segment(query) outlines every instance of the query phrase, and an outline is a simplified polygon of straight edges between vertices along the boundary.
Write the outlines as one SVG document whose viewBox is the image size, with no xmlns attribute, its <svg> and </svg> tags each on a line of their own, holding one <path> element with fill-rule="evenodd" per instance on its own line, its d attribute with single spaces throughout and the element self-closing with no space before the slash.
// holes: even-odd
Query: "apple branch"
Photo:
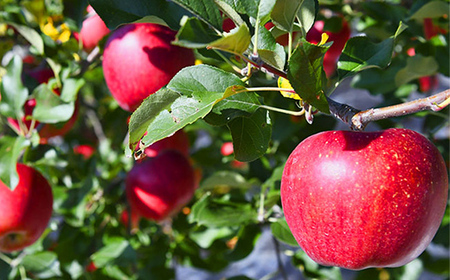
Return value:
<svg viewBox="0 0 450 280">
<path fill-rule="evenodd" d="M 351 130 L 363 131 L 369 122 L 411 114 L 426 110 L 437 111 L 441 110 L 450 104 L 450 88 L 432 96 L 396 105 L 379 108 L 373 108 L 363 111 L 356 109 L 349 105 L 340 103 L 335 101 L 329 97 L 326 97 L 328 102 L 330 111 L 332 115 L 350 126 Z M 259 59 L 257 60 L 241 55 L 244 60 L 264 72 L 272 73 L 273 75 L 282 77 L 287 79 L 287 73 L 272 66 Z M 307 121 L 311 124 L 311 120 Z"/>
<path fill-rule="evenodd" d="M 373 108 L 363 111 L 358 110 L 348 105 L 339 103 L 329 98 L 328 99 L 331 113 L 337 118 L 350 125 L 352 130 L 364 130 L 368 123 L 379 120 L 411 114 L 426 110 L 439 111 L 446 107 L 450 102 L 450 89 L 446 90 L 426 98 L 419 99 L 404 103 L 380 108 Z"/>
</svg>

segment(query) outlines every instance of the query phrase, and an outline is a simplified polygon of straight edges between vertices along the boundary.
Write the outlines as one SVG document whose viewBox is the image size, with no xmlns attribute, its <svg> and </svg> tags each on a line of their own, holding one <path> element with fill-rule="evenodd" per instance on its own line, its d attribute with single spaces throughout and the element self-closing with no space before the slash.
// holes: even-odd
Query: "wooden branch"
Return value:
<svg viewBox="0 0 450 280">
<path fill-rule="evenodd" d="M 364 130 L 368 123 L 379 120 L 411 114 L 426 110 L 439 111 L 446 107 L 449 103 L 450 97 L 450 89 L 448 89 L 429 97 L 420 99 L 419 99 L 404 103 L 386 107 L 369 109 L 364 111 L 360 111 L 348 105 L 339 103 L 329 99 L 330 110 L 334 116 L 346 123 L 349 124 L 352 130 Z"/>
<path fill-rule="evenodd" d="M 380 108 L 374 108 L 362 111 L 354 108 L 346 104 L 339 103 L 328 97 L 326 97 L 329 104 L 329 108 L 332 115 L 350 126 L 351 130 L 363 131 L 369 122 L 411 114 L 426 110 L 437 111 L 441 110 L 450 104 L 450 89 L 448 89 L 429 97 L 391 106 Z M 287 79 L 287 73 L 283 71 L 279 70 L 259 59 L 249 58 L 242 55 L 241 57 L 247 62 L 259 69 Z"/>
</svg>

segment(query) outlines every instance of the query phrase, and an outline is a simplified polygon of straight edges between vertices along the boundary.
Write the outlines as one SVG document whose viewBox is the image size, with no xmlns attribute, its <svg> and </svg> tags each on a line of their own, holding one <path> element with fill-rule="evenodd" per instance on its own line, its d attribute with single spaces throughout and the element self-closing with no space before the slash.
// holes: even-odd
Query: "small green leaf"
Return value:
<svg viewBox="0 0 450 280">
<path fill-rule="evenodd" d="M 415 79 L 422 77 L 429 76 L 435 74 L 438 70 L 439 66 L 435 58 L 430 56 L 431 57 L 425 57 L 419 54 L 412 57 L 408 57 L 406 61 L 407 65 L 402 69 L 396 73 L 395 78 L 395 83 L 397 87 L 407 83 Z"/>
<path fill-rule="evenodd" d="M 33 118 L 40 122 L 47 123 L 54 123 L 63 122 L 69 120 L 72 116 L 74 112 L 75 108 L 75 102 L 70 102 L 66 103 L 56 94 L 50 89 L 48 84 L 41 84 L 34 90 L 33 94 L 36 100 L 36 106 L 33 111 Z"/>
<path fill-rule="evenodd" d="M 278 0 L 272 10 L 271 15 L 272 22 L 280 29 L 287 32 L 293 32 L 294 22 L 298 12 L 304 0 Z"/>
<path fill-rule="evenodd" d="M 259 29 L 258 44 L 257 42 L 258 49 L 258 53 L 262 60 L 273 66 L 278 69 L 283 70 L 285 66 L 286 60 L 286 56 L 285 52 L 284 47 L 277 43 L 271 32 L 267 30 L 263 25 Z"/>
<path fill-rule="evenodd" d="M 212 112 L 205 117 L 205 121 L 211 125 L 220 126 L 228 124 L 232 120 L 239 117 L 245 116 L 249 116 L 253 113 L 259 108 L 260 104 L 258 97 L 255 92 L 241 92 L 240 94 L 236 94 L 243 86 L 237 85 L 239 86 L 232 86 L 226 89 L 223 98 L 217 100 L 217 104 L 213 107 Z"/>
<path fill-rule="evenodd" d="M 230 129 L 233 140 L 234 151 L 236 160 L 247 162 L 252 161 L 264 155 L 268 149 L 272 134 L 272 125 L 267 111 L 263 110 L 258 110 L 249 117 L 239 117 L 229 122 L 228 127 Z"/>
<path fill-rule="evenodd" d="M 198 225 L 204 225 L 208 227 L 217 227 L 234 226 L 256 222 L 257 218 L 257 211 L 251 207 L 251 204 L 247 203 L 239 203 L 216 199 L 212 197 L 208 192 L 192 206 L 190 215 L 188 220 L 192 223 L 198 223 Z"/>
<path fill-rule="evenodd" d="M 419 20 L 421 20 L 425 18 L 438 18 L 445 15 L 449 16 L 450 7 L 448 2 L 440 1 L 430 1 L 424 5 L 412 15 L 411 15 L 410 19 Z"/>
<path fill-rule="evenodd" d="M 225 238 L 231 236 L 234 232 L 234 230 L 232 230 L 228 227 L 223 227 L 219 228 L 207 228 L 204 230 L 200 232 L 190 232 L 189 236 L 193 240 L 202 248 L 206 249 L 210 247 L 214 241 L 220 239 Z"/>
<path fill-rule="evenodd" d="M 217 40 L 220 38 L 213 30 L 209 28 L 207 24 L 203 22 L 196 18 L 189 18 L 182 27 L 179 31 L 173 44 L 189 48 L 203 48 L 212 42 Z"/>
<path fill-rule="evenodd" d="M 77 99 L 77 95 L 80 89 L 84 86 L 85 82 L 85 80 L 83 79 L 79 79 L 69 78 L 64 80 L 61 95 L 60 97 L 62 101 L 67 103 L 75 101 Z"/>
<path fill-rule="evenodd" d="M 12 190 L 14 190 L 18 183 L 19 179 L 16 168 L 17 161 L 23 150 L 27 147 L 31 145 L 31 141 L 21 136 L 16 137 L 6 136 L 2 136 L 0 139 L 0 180 L 8 187 Z"/>
<path fill-rule="evenodd" d="M 196 16 L 210 25 L 214 27 L 218 30 L 222 30 L 222 17 L 219 10 L 213 1 L 209 0 L 172 0 L 176 3 Z"/>
<path fill-rule="evenodd" d="M 297 94 L 305 101 L 319 110 L 325 113 L 329 113 L 328 103 L 323 89 L 326 85 L 326 77 L 323 68 L 323 57 L 328 49 L 328 45 L 320 46 L 307 42 L 306 39 L 302 38 L 300 43 L 293 53 L 288 64 L 288 78 L 290 83 Z"/>
<path fill-rule="evenodd" d="M 261 235 L 261 227 L 257 224 L 250 224 L 241 228 L 238 234 L 238 240 L 235 247 L 234 247 L 233 251 L 225 255 L 225 259 L 232 261 L 237 261 L 242 259 L 248 256 L 253 251 L 257 241 Z"/>
<path fill-rule="evenodd" d="M 42 252 L 38 252 L 30 255 L 26 255 L 23 259 L 21 263 L 25 268 L 29 272 L 33 274 L 40 279 L 44 279 L 63 275 L 61 274 L 59 262 L 57 258 L 57 253 L 48 251 L 44 251 Z"/>
<path fill-rule="evenodd" d="M 2 77 L 0 91 L 1 95 L 0 108 L 0 113 L 5 116 L 17 119 L 22 118 L 24 114 L 23 107 L 27 99 L 29 94 L 28 89 L 24 87 L 21 78 L 23 64 L 21 58 L 16 55 L 11 60 L 8 64 L 6 68 L 6 74 Z"/>
<path fill-rule="evenodd" d="M 220 171 L 215 173 L 211 176 L 202 181 L 201 188 L 199 188 L 203 191 L 210 191 L 215 192 L 213 191 L 220 188 L 223 191 L 225 188 L 227 190 L 235 188 L 242 189 L 240 188 L 247 189 L 250 185 L 245 179 L 242 175 L 236 172 L 228 171 Z"/>
<path fill-rule="evenodd" d="M 208 44 L 207 48 L 211 48 L 229 52 L 231 53 L 240 54 L 244 53 L 248 48 L 250 44 L 251 40 L 251 36 L 248 27 L 244 24 L 239 27 L 238 29 L 234 29 L 229 32 L 231 33 L 226 33 L 225 36 L 209 44 Z"/>
<path fill-rule="evenodd" d="M 274 236 L 275 237 L 279 240 L 291 246 L 296 246 L 297 248 L 298 244 L 291 232 L 291 231 L 285 219 L 280 219 L 275 222 L 271 224 L 271 231 Z"/>
<path fill-rule="evenodd" d="M 165 22 L 170 27 L 175 30 L 179 29 L 179 24 L 182 17 L 186 14 L 186 10 L 170 1 L 160 0 L 135 0 L 131 2 L 118 0 L 90 0 L 89 2 L 108 27 L 109 29 L 113 30 L 122 24 L 138 21 L 147 16 L 154 16 L 159 18 Z"/>
<path fill-rule="evenodd" d="M 304 0 L 301 5 L 300 8 L 297 13 L 297 17 L 299 21 L 300 25 L 302 29 L 302 34 L 305 35 L 310 29 L 313 25 L 315 21 L 316 16 L 318 12 L 319 5 L 318 0 Z"/>
<path fill-rule="evenodd" d="M 12 22 L 7 22 L 5 23 L 12 26 L 36 49 L 37 53 L 41 55 L 44 54 L 44 43 L 42 38 L 37 31 L 36 31 L 32 28 L 24 25 L 20 25 Z"/>
<path fill-rule="evenodd" d="M 91 258 L 95 265 L 95 266 L 99 268 L 102 267 L 118 258 L 130 245 L 128 241 L 123 238 L 114 238 L 109 241 L 106 245 L 92 255 Z"/>
<path fill-rule="evenodd" d="M 347 42 L 338 62 L 338 69 L 339 79 L 342 80 L 345 78 L 350 77 L 363 70 L 370 68 L 386 68 L 390 63 L 394 48 L 395 38 L 405 30 L 407 26 L 401 23 L 398 28 L 395 34 L 389 38 L 379 43 L 374 43 L 367 37 L 359 36 L 350 38 Z"/>
</svg>

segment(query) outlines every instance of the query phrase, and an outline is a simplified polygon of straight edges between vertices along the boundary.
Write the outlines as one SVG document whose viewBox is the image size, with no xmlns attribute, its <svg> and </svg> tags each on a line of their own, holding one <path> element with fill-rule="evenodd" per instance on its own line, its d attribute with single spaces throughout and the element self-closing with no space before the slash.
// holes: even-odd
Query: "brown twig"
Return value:
<svg viewBox="0 0 450 280">
<path fill-rule="evenodd" d="M 364 111 L 359 111 L 347 105 L 343 105 L 350 107 L 346 110 L 343 110 L 342 114 L 337 114 L 339 119 L 350 125 L 351 129 L 356 130 L 364 130 L 368 123 L 379 120 L 411 114 L 426 110 L 439 111 L 446 107 L 450 98 L 450 89 L 446 90 L 426 98 L 419 99 L 404 103 L 386 107 L 369 109 Z"/>
<path fill-rule="evenodd" d="M 357 130 L 362 131 L 370 122 L 379 120 L 411 114 L 426 110 L 437 111 L 441 110 L 450 104 L 450 89 L 448 89 L 429 97 L 391 106 L 379 108 L 374 108 L 362 111 L 354 108 L 346 104 L 339 103 L 328 97 L 327 98 L 331 114 L 340 120 L 349 125 L 352 130 Z M 270 72 L 276 75 L 287 79 L 287 73 L 275 68 L 261 60 L 255 61 L 243 55 L 241 57 L 247 62 L 251 64 L 255 67 L 261 70 Z"/>
</svg>

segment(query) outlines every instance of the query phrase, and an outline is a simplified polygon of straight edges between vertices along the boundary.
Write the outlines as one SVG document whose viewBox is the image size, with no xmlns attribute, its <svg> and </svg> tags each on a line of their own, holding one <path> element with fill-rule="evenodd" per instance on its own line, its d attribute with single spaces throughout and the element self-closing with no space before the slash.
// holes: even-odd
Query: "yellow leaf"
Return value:
<svg viewBox="0 0 450 280">
<path fill-rule="evenodd" d="M 283 91 L 281 90 L 280 92 L 284 97 L 293 99 L 298 100 L 302 100 L 298 94 L 294 92 L 289 80 L 286 79 L 282 77 L 279 77 L 278 82 L 278 87 L 279 87 L 283 89 L 291 89 L 292 91 L 293 92 L 287 91 Z"/>
</svg>

